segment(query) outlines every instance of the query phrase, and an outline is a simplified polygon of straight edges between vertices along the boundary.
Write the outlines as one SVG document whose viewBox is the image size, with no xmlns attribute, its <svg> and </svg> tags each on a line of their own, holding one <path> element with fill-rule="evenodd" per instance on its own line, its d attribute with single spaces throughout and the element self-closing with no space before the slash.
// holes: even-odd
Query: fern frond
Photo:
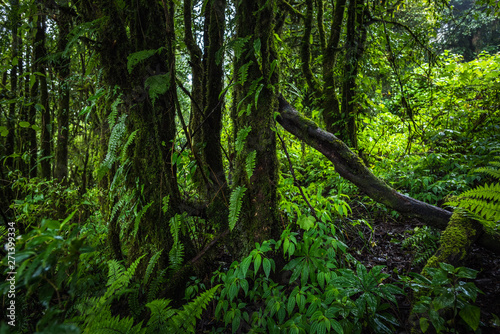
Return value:
<svg viewBox="0 0 500 334">
<path fill-rule="evenodd" d="M 111 168 L 113 163 L 117 160 L 117 155 L 118 149 L 122 144 L 122 139 L 126 131 L 126 126 L 125 121 L 128 115 L 123 114 L 119 119 L 116 125 L 112 126 L 112 131 L 109 139 L 108 146 L 108 150 L 105 158 L 100 167 L 98 171 L 98 178 L 102 178 Z M 114 123 L 114 117 L 117 113 L 117 109 L 113 110 L 108 118 L 111 128 L 111 123 L 115 124 Z"/>
<path fill-rule="evenodd" d="M 183 262 L 184 252 L 184 248 L 182 243 L 180 242 L 176 242 L 172 247 L 169 253 L 170 265 L 169 267 L 173 270 L 176 271 L 180 268 Z"/>
<path fill-rule="evenodd" d="M 164 270 L 161 270 L 157 277 L 153 280 L 149 288 L 147 299 L 149 303 L 150 302 L 157 298 L 157 296 L 160 291 L 161 286 L 165 283 L 166 279 L 165 278 L 167 271 L 167 269 L 162 269 Z"/>
<path fill-rule="evenodd" d="M 233 230 L 239 218 L 240 213 L 242 206 L 243 201 L 242 200 L 246 190 L 246 187 L 242 186 L 237 186 L 232 192 L 230 197 L 229 216 L 229 224 L 230 230 Z"/>
<path fill-rule="evenodd" d="M 100 317 L 98 321 L 94 321 L 89 324 L 91 326 L 87 327 L 87 332 L 89 333 L 102 334 L 123 334 L 134 333 L 141 334 L 146 332 L 146 328 L 141 328 L 142 322 L 134 326 L 134 319 L 131 317 L 121 318 L 119 316 L 115 317 L 105 318 Z"/>
<path fill-rule="evenodd" d="M 493 166 L 482 167 L 475 170 L 477 172 L 484 173 L 498 180 L 500 180 L 500 162 L 489 163 Z"/>
<path fill-rule="evenodd" d="M 130 294 L 128 298 L 129 304 L 129 306 L 134 318 L 136 319 L 140 318 L 144 307 L 142 303 L 140 303 L 140 297 L 139 299 L 140 291 L 140 286 L 141 285 L 137 284 Z"/>
<path fill-rule="evenodd" d="M 491 185 L 486 184 L 483 186 L 479 186 L 473 189 L 467 191 L 459 195 L 458 198 L 459 200 L 463 198 L 473 198 L 494 201 L 500 201 L 500 182 L 495 184 L 489 184 Z"/>
<path fill-rule="evenodd" d="M 228 44 L 228 48 L 232 48 L 234 52 L 236 60 L 237 59 L 242 55 L 245 46 L 251 38 L 253 36 L 246 36 L 248 37 L 238 38 L 231 40 Z"/>
<path fill-rule="evenodd" d="M 252 177 L 256 162 L 255 163 L 256 157 L 256 151 L 254 150 L 247 155 L 245 167 L 248 178 L 249 179 Z"/>
<path fill-rule="evenodd" d="M 126 154 L 128 147 L 132 144 L 135 139 L 136 135 L 139 130 L 137 129 L 130 134 L 125 144 L 122 149 L 121 154 L 121 158 L 122 164 L 126 159 Z"/>
<path fill-rule="evenodd" d="M 151 201 L 140 210 L 137 214 L 134 221 L 134 230 L 132 234 L 132 235 L 135 239 L 135 237 L 138 231 L 140 222 L 144 214 L 154 202 L 155 201 Z"/>
<path fill-rule="evenodd" d="M 151 315 L 149 320 L 147 324 L 147 333 L 168 333 L 168 321 L 176 312 L 169 307 L 171 300 L 165 299 L 157 299 L 145 305 L 151 310 Z"/>
<path fill-rule="evenodd" d="M 175 216 L 171 218 L 169 222 L 171 235 L 172 235 L 174 244 L 179 242 L 179 234 L 181 227 L 182 222 L 181 218 L 182 216 L 178 214 L 175 215 Z"/>
<path fill-rule="evenodd" d="M 139 265 L 140 262 L 145 255 L 145 254 L 135 260 L 126 271 L 126 276 L 127 274 L 129 281 L 134 275 L 136 270 Z"/>
<path fill-rule="evenodd" d="M 143 281 L 143 284 L 146 285 L 149 281 L 150 276 L 158 261 L 160 257 L 163 250 L 159 250 L 161 251 L 156 252 L 151 258 L 148 264 Z"/>
<path fill-rule="evenodd" d="M 159 49 L 153 49 L 151 50 L 143 50 L 130 54 L 127 58 L 127 69 L 130 74 L 136 65 L 142 61 L 147 59 L 154 55 L 155 53 L 159 51 Z"/>
<path fill-rule="evenodd" d="M 124 266 L 119 263 L 118 261 L 114 260 L 109 260 L 108 263 L 108 281 L 106 285 L 106 286 L 110 286 L 122 276 L 125 270 Z"/>
<path fill-rule="evenodd" d="M 171 318 L 170 322 L 175 329 L 185 328 L 185 332 L 195 332 L 196 318 L 200 318 L 203 311 L 211 300 L 212 300 L 216 292 L 220 285 L 218 285 L 204 292 L 195 299 L 186 305 L 184 305 L 183 310 Z"/>
<path fill-rule="evenodd" d="M 115 260 L 108 261 L 109 271 L 108 276 L 108 280 L 107 284 L 108 288 L 104 295 L 102 299 L 107 302 L 112 301 L 111 297 L 113 296 L 117 297 L 123 294 L 125 289 L 129 284 L 131 279 L 135 273 L 140 261 L 144 256 L 144 254 L 131 264 L 129 268 L 125 270 L 123 266 Z"/>
<path fill-rule="evenodd" d="M 110 128 L 114 128 L 117 116 L 118 116 L 118 106 L 123 102 L 121 98 L 118 98 L 112 103 L 111 107 L 111 111 L 109 115 L 108 116 L 108 123 Z M 122 115 L 122 117 L 125 116 L 127 115 Z"/>
<path fill-rule="evenodd" d="M 243 84 L 247 81 L 248 76 L 248 72 L 249 68 L 253 63 L 253 61 L 250 61 L 245 64 L 241 66 L 238 72 L 238 83 L 242 85 Z"/>
<path fill-rule="evenodd" d="M 246 140 L 247 137 L 252 128 L 251 126 L 246 126 L 238 131 L 237 136 L 237 138 L 235 144 L 235 149 L 237 153 L 239 153 L 243 150 Z"/>
</svg>

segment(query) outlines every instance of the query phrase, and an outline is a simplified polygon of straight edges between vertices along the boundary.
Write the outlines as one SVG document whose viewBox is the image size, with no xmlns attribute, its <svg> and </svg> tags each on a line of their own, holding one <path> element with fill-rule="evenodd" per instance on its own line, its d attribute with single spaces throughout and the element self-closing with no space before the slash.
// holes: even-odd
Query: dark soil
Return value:
<svg viewBox="0 0 500 334">
<path fill-rule="evenodd" d="M 366 226 L 357 225 L 356 232 L 348 241 L 353 256 L 369 268 L 378 265 L 386 266 L 386 272 L 391 275 L 393 279 L 397 280 L 398 275 L 406 275 L 410 272 L 420 273 L 425 263 L 419 266 L 412 264 L 415 255 L 409 249 L 403 249 L 401 243 L 409 234 L 414 227 L 423 225 L 418 221 L 401 218 L 397 220 L 378 217 L 371 224 L 373 231 Z M 477 278 L 473 281 L 483 293 L 478 295 L 475 305 L 481 308 L 481 322 L 478 333 L 500 333 L 500 322 L 498 318 L 500 314 L 500 260 L 497 254 L 475 245 L 471 251 L 469 256 L 461 265 L 478 271 Z M 396 316 L 405 327 L 401 333 L 410 331 L 407 321 L 409 315 L 412 295 L 408 292 L 408 296 L 399 299 L 398 310 L 395 310 Z M 362 232 L 363 238 L 358 232 Z"/>
</svg>

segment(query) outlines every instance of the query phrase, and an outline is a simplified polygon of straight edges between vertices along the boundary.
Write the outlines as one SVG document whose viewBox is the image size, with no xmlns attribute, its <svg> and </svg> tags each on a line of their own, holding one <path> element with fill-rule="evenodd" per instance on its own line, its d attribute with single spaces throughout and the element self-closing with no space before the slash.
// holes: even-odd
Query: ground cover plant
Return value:
<svg viewBox="0 0 500 334">
<path fill-rule="evenodd" d="M 461 1 L 269 0 L 55 1 L 12 0 L 0 2 L 0 211 L 1 333 L 494 333 L 500 329 L 500 232 L 500 98 L 499 9 L 497 1 Z"/>
</svg>

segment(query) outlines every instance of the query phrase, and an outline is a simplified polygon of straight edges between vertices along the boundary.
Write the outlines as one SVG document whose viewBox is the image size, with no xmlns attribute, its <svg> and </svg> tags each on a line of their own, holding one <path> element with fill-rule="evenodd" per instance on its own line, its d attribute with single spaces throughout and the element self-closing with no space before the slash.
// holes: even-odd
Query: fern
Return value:
<svg viewBox="0 0 500 334">
<path fill-rule="evenodd" d="M 130 309 L 132 314 L 134 318 L 140 318 L 144 307 L 140 302 L 140 297 L 139 299 L 140 291 L 140 286 L 141 285 L 137 284 L 130 294 L 128 300 Z"/>
<path fill-rule="evenodd" d="M 237 138 L 235 144 L 235 149 L 237 153 L 241 153 L 242 149 L 243 150 L 246 140 L 246 139 L 252 128 L 251 126 L 246 126 L 238 131 L 237 136 Z"/>
<path fill-rule="evenodd" d="M 250 61 L 240 67 L 239 72 L 238 70 L 239 78 L 238 83 L 242 85 L 247 81 L 248 75 L 248 71 L 249 67 L 253 64 L 253 61 Z"/>
<path fill-rule="evenodd" d="M 141 62 L 149 58 L 159 51 L 160 49 L 155 50 L 154 49 L 150 50 L 144 50 L 140 51 L 130 54 L 127 58 L 127 69 L 129 73 L 131 73 L 134 67 Z"/>
<path fill-rule="evenodd" d="M 242 206 L 243 201 L 242 201 L 244 194 L 246 190 L 246 187 L 242 186 L 238 186 L 232 191 L 230 199 L 229 214 L 229 224 L 230 230 L 233 230 L 239 218 L 240 213 Z"/>
<path fill-rule="evenodd" d="M 256 152 L 254 149 L 253 151 L 249 153 L 246 159 L 246 162 L 245 167 L 248 178 L 249 179 L 252 177 L 256 162 L 255 163 L 256 157 Z"/>
<path fill-rule="evenodd" d="M 141 260 L 144 256 L 144 255 L 135 260 L 126 271 L 123 266 L 115 260 L 108 261 L 109 271 L 107 284 L 108 288 L 103 297 L 101 297 L 105 300 L 110 300 L 112 295 L 115 298 L 121 296 L 125 292 L 125 288 L 127 288 Z"/>
<path fill-rule="evenodd" d="M 163 250 L 159 250 L 161 251 L 156 252 L 151 258 L 146 269 L 145 274 L 143 281 L 143 284 L 146 285 L 149 281 L 150 276 L 153 270 L 158 262 L 159 259 Z"/>
<path fill-rule="evenodd" d="M 134 130 L 129 136 L 122 148 L 121 157 L 121 162 L 124 163 L 126 159 L 126 154 L 128 147 L 132 144 L 135 139 L 136 135 L 139 130 Z"/>
<path fill-rule="evenodd" d="M 171 77 L 169 72 L 166 74 L 162 74 L 151 76 L 147 78 L 144 84 L 145 88 L 148 92 L 149 96 L 152 101 L 153 106 L 158 96 L 166 93 L 170 86 L 170 81 Z"/>
<path fill-rule="evenodd" d="M 148 302 L 153 301 L 157 296 L 163 284 L 165 283 L 166 279 L 165 277 L 167 272 L 167 269 L 163 269 L 158 275 L 152 282 L 149 288 L 147 298 Z"/>
<path fill-rule="evenodd" d="M 111 111 L 109 115 L 108 116 L 108 123 L 110 128 L 113 128 L 116 124 L 116 119 L 118 115 L 118 107 L 122 102 L 121 98 L 117 98 L 111 105 Z"/>
<path fill-rule="evenodd" d="M 125 119 L 126 121 L 127 115 L 125 114 L 120 117 L 117 123 L 112 127 L 112 131 L 109 140 L 108 147 L 108 151 L 105 158 L 100 167 L 98 171 L 98 178 L 101 179 L 111 168 L 113 163 L 117 160 L 118 154 L 118 148 L 122 146 L 122 140 L 126 130 Z M 112 123 L 112 118 L 109 118 L 110 124 Z M 113 115 L 113 111 L 109 116 Z"/>
<path fill-rule="evenodd" d="M 172 329 L 179 333 L 184 333 L 188 332 L 193 333 L 195 332 L 196 318 L 200 318 L 203 311 L 207 306 L 211 299 L 212 300 L 216 292 L 220 285 L 218 285 L 204 292 L 195 299 L 183 307 L 184 309 L 177 314 L 173 316 L 169 322 Z M 185 331 L 180 331 L 182 327 Z"/>
<path fill-rule="evenodd" d="M 410 231 L 411 235 L 405 239 L 402 243 L 402 248 L 407 248 L 411 249 L 415 253 L 414 258 L 412 262 L 415 265 L 419 265 L 427 261 L 437 250 L 439 246 L 440 236 L 440 232 L 427 226 L 423 226 L 422 228 L 417 227 L 412 231 Z"/>
<path fill-rule="evenodd" d="M 456 207 L 462 208 L 476 216 L 475 218 L 477 219 L 486 226 L 493 227 L 494 229 L 498 229 L 498 222 L 500 219 L 500 183 L 493 183 L 491 184 L 486 184 L 464 192 L 455 198 L 444 204 Z M 500 181 L 500 161 L 491 161 L 489 166 L 476 169 L 476 171 L 484 173 Z"/>
<path fill-rule="evenodd" d="M 130 317 L 122 318 L 118 317 L 105 317 L 102 314 L 99 318 L 91 322 L 87 328 L 87 333 L 100 334 L 122 334 L 135 333 L 139 334 L 146 333 L 146 329 L 142 328 L 142 322 L 134 326 L 134 319 Z"/>
<path fill-rule="evenodd" d="M 178 270 L 181 266 L 183 261 L 184 252 L 184 248 L 179 238 L 180 229 L 181 229 L 182 220 L 180 215 L 175 215 L 170 221 L 170 226 L 171 234 L 173 238 L 173 245 L 169 253 L 170 264 L 170 268 L 174 270 L 174 271 Z"/>
<path fill-rule="evenodd" d="M 132 235 L 135 239 L 135 237 L 138 231 L 140 222 L 144 214 L 154 202 L 155 201 L 151 201 L 151 202 L 144 206 L 137 214 L 134 221 L 134 230 L 132 234 Z"/>
<path fill-rule="evenodd" d="M 169 306 L 171 300 L 161 299 L 157 299 L 145 305 L 151 310 L 151 315 L 149 320 L 147 324 L 147 333 L 168 333 L 168 320 L 175 314 L 175 310 L 172 310 Z"/>
</svg>

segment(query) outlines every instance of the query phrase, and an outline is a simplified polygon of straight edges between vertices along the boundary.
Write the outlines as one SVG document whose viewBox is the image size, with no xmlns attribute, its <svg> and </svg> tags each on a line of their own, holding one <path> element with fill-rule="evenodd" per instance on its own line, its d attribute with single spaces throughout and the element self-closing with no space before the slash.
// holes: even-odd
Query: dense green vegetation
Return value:
<svg viewBox="0 0 500 334">
<path fill-rule="evenodd" d="M 500 240 L 500 4 L 494 0 L 376 1 L 369 0 L 303 1 L 265 0 L 148 1 L 144 0 L 12 0 L 0 2 L 0 207 L 2 317 L 0 333 L 380 333 L 413 332 L 491 333 L 500 329 L 500 291 L 498 287 Z"/>
</svg>

